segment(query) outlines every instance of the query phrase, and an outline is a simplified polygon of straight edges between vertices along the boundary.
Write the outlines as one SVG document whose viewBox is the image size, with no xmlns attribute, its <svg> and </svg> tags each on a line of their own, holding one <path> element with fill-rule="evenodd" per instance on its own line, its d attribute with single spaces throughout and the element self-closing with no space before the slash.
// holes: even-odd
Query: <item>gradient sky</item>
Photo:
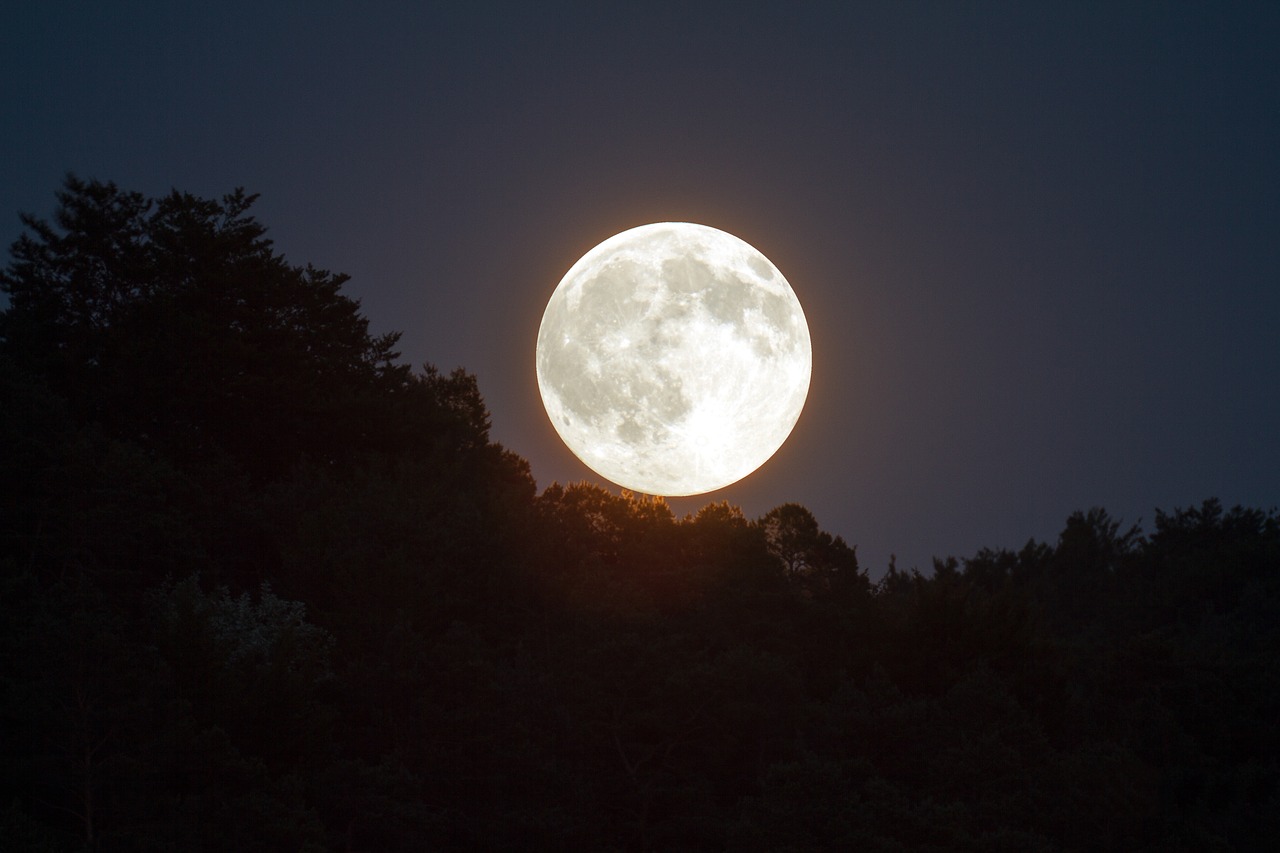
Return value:
<svg viewBox="0 0 1280 853">
<path fill-rule="evenodd" d="M 375 333 L 401 329 L 404 358 L 474 372 L 493 415 L 493 438 L 530 460 L 539 485 L 599 478 L 575 460 L 551 429 L 535 389 L 533 350 L 542 311 L 559 278 L 580 255 L 614 232 L 656 220 L 693 220 L 732 232 L 765 252 L 792 283 L 810 320 L 816 357 L 810 399 L 789 442 L 757 473 L 719 493 L 671 502 L 679 514 L 724 498 L 754 517 L 783 502 L 799 502 L 853 545 L 874 577 L 896 552 L 899 566 L 927 569 L 933 557 L 1055 539 L 1070 512 L 1099 505 L 1130 524 L 1208 498 L 1271 509 L 1280 497 L 1280 4 L 1144 3 L 78 3 L 6 4 L 0 15 L 0 239 L 6 247 L 20 233 L 19 210 L 48 216 L 66 171 L 157 195 L 174 188 L 215 197 L 239 185 L 262 196 L 254 211 L 290 261 L 346 272 Z"/>
</svg>

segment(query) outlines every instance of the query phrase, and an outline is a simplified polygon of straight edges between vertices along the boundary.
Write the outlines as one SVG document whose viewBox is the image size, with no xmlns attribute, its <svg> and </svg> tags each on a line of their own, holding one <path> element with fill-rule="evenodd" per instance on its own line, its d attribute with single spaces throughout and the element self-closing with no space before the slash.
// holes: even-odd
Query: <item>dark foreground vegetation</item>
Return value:
<svg viewBox="0 0 1280 853">
<path fill-rule="evenodd" d="M 677 520 L 665 504 L 582 484 L 536 491 L 525 461 L 488 440 L 488 416 L 472 377 L 397 366 L 394 336 L 374 337 L 335 274 L 290 266 L 274 252 L 241 193 L 214 202 L 176 193 L 153 201 L 108 185 L 68 179 L 53 223 L 29 219 L 1 282 L 12 300 L 0 323 L 0 850 L 381 851 L 447 849 L 726 850 L 1266 850 L 1280 835 L 1276 723 L 1280 718 L 1280 518 L 1273 512 L 1205 504 L 1157 514 L 1151 531 L 1127 530 L 1099 509 L 1070 516 L 1058 540 L 938 562 L 929 576 L 895 570 L 871 585 L 851 549 L 793 503 L 753 520 L 723 502 Z"/>
</svg>

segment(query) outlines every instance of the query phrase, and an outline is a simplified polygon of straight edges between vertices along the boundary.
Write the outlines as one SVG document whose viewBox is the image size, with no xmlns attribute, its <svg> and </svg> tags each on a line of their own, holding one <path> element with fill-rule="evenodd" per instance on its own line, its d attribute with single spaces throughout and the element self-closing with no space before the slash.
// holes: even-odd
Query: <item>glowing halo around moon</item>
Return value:
<svg viewBox="0 0 1280 853">
<path fill-rule="evenodd" d="M 550 420 L 569 449 L 596 473 L 629 490 L 663 496 L 693 495 L 720 489 L 752 473 L 775 453 L 790 434 L 803 408 L 811 379 L 812 353 L 809 331 L 800 303 L 784 276 L 761 252 L 731 234 L 703 225 L 668 222 L 645 225 L 622 232 L 597 245 L 569 269 L 550 298 L 538 334 L 536 360 L 538 386 Z"/>
</svg>

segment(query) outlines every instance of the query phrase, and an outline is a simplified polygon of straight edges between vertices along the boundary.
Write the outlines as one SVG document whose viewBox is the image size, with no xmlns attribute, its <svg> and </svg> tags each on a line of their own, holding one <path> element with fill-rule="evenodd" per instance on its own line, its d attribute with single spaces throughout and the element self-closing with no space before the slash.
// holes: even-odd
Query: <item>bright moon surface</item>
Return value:
<svg viewBox="0 0 1280 853">
<path fill-rule="evenodd" d="M 550 298 L 538 334 L 536 364 L 540 392 L 551 422 L 570 450 L 595 472 L 624 488 L 653 495 L 678 496 L 698 494 L 725 487 L 755 471 L 782 445 L 798 419 L 809 389 L 812 359 L 809 330 L 798 299 L 782 274 L 763 254 L 735 236 L 707 226 L 687 223 L 657 223 L 630 229 L 601 242 L 570 268 Z"/>
</svg>

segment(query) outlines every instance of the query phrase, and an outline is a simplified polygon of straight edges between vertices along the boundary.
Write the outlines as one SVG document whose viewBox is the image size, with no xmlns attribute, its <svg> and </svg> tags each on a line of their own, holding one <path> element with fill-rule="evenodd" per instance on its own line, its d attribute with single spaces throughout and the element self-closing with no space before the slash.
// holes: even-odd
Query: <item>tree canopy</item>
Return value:
<svg viewBox="0 0 1280 853">
<path fill-rule="evenodd" d="M 0 282 L 11 300 L 0 326 L 0 849 L 35 850 L 382 850 L 539 848 L 621 850 L 1264 850 L 1280 835 L 1280 755 L 1273 721 L 1280 717 L 1280 514 L 1206 502 L 1161 512 L 1147 532 L 1093 508 L 1069 516 L 1057 541 L 937 559 L 931 573 L 891 569 L 873 584 L 850 546 L 795 502 L 752 519 L 723 501 L 679 519 L 664 501 L 581 483 L 535 487 L 526 462 L 490 440 L 488 412 L 472 375 L 398 365 L 394 334 L 373 335 L 339 275 L 285 263 L 249 212 L 255 197 L 238 190 L 215 202 L 175 191 L 159 199 L 69 177 L 51 224 L 29 216 Z"/>
<path fill-rule="evenodd" d="M 347 447 L 392 444 L 397 435 L 368 435 L 361 413 L 405 393 L 412 384 L 409 368 L 395 363 L 397 334 L 372 336 L 357 303 L 339 292 L 348 277 L 285 262 L 249 211 L 256 198 L 238 189 L 216 202 L 176 191 L 154 200 L 114 185 L 68 177 L 52 223 L 24 215 L 28 230 L 11 248 L 12 262 L 0 277 L 0 286 L 11 298 L 0 327 L 5 353 L 74 405 L 78 416 L 100 424 L 109 434 L 184 460 L 223 455 L 253 477 L 277 476 L 301 454 L 325 461 L 346 455 Z"/>
</svg>

